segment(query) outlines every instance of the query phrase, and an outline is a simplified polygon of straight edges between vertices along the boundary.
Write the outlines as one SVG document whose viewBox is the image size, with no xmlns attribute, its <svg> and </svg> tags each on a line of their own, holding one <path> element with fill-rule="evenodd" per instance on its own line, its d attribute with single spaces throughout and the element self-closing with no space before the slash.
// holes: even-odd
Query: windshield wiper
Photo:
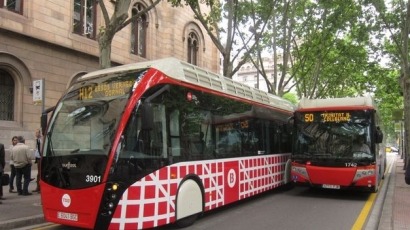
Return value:
<svg viewBox="0 0 410 230">
<path fill-rule="evenodd" d="M 80 151 L 80 149 L 78 148 L 76 149 L 75 149 L 69 152 L 72 153 L 76 153 Z"/>
</svg>

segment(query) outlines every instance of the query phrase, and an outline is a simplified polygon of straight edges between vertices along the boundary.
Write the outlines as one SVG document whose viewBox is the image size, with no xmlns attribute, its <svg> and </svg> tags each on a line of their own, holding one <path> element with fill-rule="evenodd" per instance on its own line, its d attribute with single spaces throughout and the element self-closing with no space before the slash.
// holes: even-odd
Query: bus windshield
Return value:
<svg viewBox="0 0 410 230">
<path fill-rule="evenodd" d="M 52 151 L 47 151 L 45 155 L 61 156 L 68 155 L 79 152 L 88 152 L 95 154 L 102 154 L 107 155 L 110 147 L 111 139 L 128 98 L 135 81 L 135 73 L 118 76 L 114 79 L 111 75 L 109 78 L 101 78 L 81 83 L 73 86 L 70 92 L 59 104 L 56 109 L 52 124 L 54 125 L 50 128 L 47 140 L 52 143 Z"/>
<path fill-rule="evenodd" d="M 371 144 L 370 131 L 370 116 L 368 112 L 364 111 L 340 111 L 336 112 L 300 112 L 296 113 L 296 132 L 295 139 L 296 143 L 293 155 L 293 159 L 310 160 L 314 159 L 319 161 L 322 160 L 337 159 L 357 161 L 374 161 L 375 157 L 370 148 Z"/>
<path fill-rule="evenodd" d="M 58 104 L 51 119 L 45 139 L 41 166 L 44 172 L 43 181 L 57 187 L 66 188 L 83 188 L 93 186 L 102 182 L 102 176 L 105 170 L 108 159 L 108 155 L 121 117 L 131 93 L 139 81 L 145 70 L 139 70 L 120 74 L 112 74 L 97 78 L 84 80 L 80 80 L 71 87 L 66 95 Z"/>
</svg>

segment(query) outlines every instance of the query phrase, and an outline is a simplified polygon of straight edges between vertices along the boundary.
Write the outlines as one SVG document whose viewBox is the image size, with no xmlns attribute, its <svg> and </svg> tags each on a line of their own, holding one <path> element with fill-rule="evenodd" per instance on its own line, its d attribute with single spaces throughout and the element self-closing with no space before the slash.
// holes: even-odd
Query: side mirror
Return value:
<svg viewBox="0 0 410 230">
<path fill-rule="evenodd" d="M 54 106 L 52 107 L 51 107 L 43 111 L 41 115 L 40 121 L 42 134 L 44 135 L 45 134 L 48 122 L 48 113 L 52 112 L 53 110 L 54 112 L 55 106 Z"/>
<path fill-rule="evenodd" d="M 149 102 L 144 102 L 141 106 L 141 117 L 142 115 L 141 122 L 141 129 L 144 130 L 149 130 L 153 129 L 154 125 L 153 111 L 152 104 Z"/>
<path fill-rule="evenodd" d="M 375 143 L 382 143 L 383 141 L 383 133 L 380 128 L 379 126 L 376 127 L 375 136 Z"/>
<path fill-rule="evenodd" d="M 295 127 L 294 122 L 295 124 L 295 118 L 296 117 L 292 116 L 287 119 L 287 123 L 285 124 L 283 124 L 283 130 L 288 133 L 291 134 L 294 132 Z"/>
<path fill-rule="evenodd" d="M 41 118 L 41 130 L 43 135 L 44 135 L 46 130 L 48 118 L 47 113 L 42 113 Z"/>
</svg>

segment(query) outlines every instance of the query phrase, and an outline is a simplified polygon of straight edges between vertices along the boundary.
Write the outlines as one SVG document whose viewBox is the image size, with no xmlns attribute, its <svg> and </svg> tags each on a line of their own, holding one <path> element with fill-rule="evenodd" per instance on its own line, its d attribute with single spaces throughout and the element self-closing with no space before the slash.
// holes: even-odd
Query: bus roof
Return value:
<svg viewBox="0 0 410 230">
<path fill-rule="evenodd" d="M 368 96 L 363 96 L 359 97 L 352 97 L 336 98 L 316 99 L 312 99 L 302 98 L 297 106 L 297 110 L 310 110 L 319 109 L 323 110 L 325 109 L 329 110 L 352 109 L 376 109 L 376 106 L 372 97 Z"/>
<path fill-rule="evenodd" d="M 95 71 L 86 74 L 78 79 L 80 81 L 94 78 L 103 75 L 121 72 L 128 72 L 143 68 L 148 68 L 157 69 L 169 77 L 180 81 L 207 88 L 217 91 L 257 102 L 291 112 L 295 111 L 295 106 L 290 102 L 284 99 L 274 95 L 246 85 L 232 80 L 199 67 L 179 60 L 171 57 L 151 61 L 128 64 Z"/>
</svg>

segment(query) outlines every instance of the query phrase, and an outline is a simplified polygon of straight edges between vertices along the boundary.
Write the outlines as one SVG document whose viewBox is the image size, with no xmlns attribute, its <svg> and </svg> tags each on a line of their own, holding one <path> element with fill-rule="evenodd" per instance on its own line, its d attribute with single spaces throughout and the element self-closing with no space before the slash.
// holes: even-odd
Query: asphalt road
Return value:
<svg viewBox="0 0 410 230">
<path fill-rule="evenodd" d="M 322 230 L 350 230 L 357 221 L 359 216 L 364 209 L 366 202 L 368 203 L 371 193 L 354 191 L 325 190 L 302 187 L 295 187 L 290 190 L 274 190 L 252 198 L 207 213 L 186 229 L 193 230 L 211 229 L 236 230 L 248 229 L 257 230 L 275 229 L 288 230 Z M 70 228 L 49 223 L 38 226 L 32 226 L 24 229 L 45 229 L 64 230 L 68 229 L 73 230 L 79 228 Z M 177 226 L 171 225 L 157 228 L 155 230 L 170 230 L 179 229 Z M 392 159 L 388 159 L 389 165 Z M 371 213 L 365 213 L 368 217 Z"/>
<path fill-rule="evenodd" d="M 269 192 L 259 196 L 207 213 L 186 229 L 193 230 L 207 230 L 211 229 L 236 230 L 263 230 L 270 229 L 293 230 L 308 229 L 317 230 L 323 229 L 342 230 L 350 230 L 354 224 L 370 194 L 328 190 L 318 190 L 306 188 L 296 187 L 288 191 L 277 191 Z M 36 229 L 73 230 L 79 228 L 70 228 L 49 223 L 39 226 L 32 226 L 24 229 Z M 167 226 L 156 228 L 158 230 L 170 230 L 179 229 L 176 225 Z"/>
</svg>

